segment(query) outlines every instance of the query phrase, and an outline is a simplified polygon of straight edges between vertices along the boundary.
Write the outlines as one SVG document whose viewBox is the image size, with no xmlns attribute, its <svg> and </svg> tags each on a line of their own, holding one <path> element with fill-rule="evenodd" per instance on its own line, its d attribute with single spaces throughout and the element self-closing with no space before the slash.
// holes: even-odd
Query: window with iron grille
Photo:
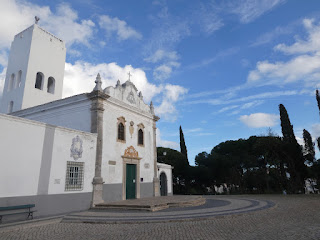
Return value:
<svg viewBox="0 0 320 240">
<path fill-rule="evenodd" d="M 118 140 L 120 140 L 124 141 L 125 139 L 125 132 L 124 125 L 121 123 L 119 123 L 118 126 Z"/>
<path fill-rule="evenodd" d="M 138 145 L 144 145 L 143 130 L 141 129 L 139 129 L 138 134 Z"/>
<path fill-rule="evenodd" d="M 67 164 L 66 178 L 65 187 L 65 191 L 72 191 L 81 190 L 83 189 L 84 169 L 84 163 L 82 162 L 74 162 L 68 161 Z"/>
</svg>

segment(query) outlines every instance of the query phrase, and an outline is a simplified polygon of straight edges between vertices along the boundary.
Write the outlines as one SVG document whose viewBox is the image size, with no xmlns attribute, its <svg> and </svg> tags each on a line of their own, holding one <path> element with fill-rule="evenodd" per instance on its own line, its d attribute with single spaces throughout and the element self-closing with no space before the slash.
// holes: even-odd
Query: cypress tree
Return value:
<svg viewBox="0 0 320 240">
<path fill-rule="evenodd" d="M 308 162 L 310 164 L 314 162 L 315 158 L 315 145 L 312 140 L 311 134 L 306 130 L 304 128 L 303 132 L 304 146 L 304 154 L 305 158 Z"/>
<path fill-rule="evenodd" d="M 280 113 L 280 117 L 282 132 L 284 141 L 292 143 L 297 143 L 293 130 L 293 125 L 292 127 L 286 108 L 285 109 L 284 105 L 280 104 L 279 107 Z"/>
<path fill-rule="evenodd" d="M 287 159 L 288 170 L 290 174 L 290 179 L 292 191 L 297 193 L 303 191 L 304 185 L 304 178 L 306 174 L 306 168 L 304 164 L 304 159 L 301 147 L 298 143 L 296 139 L 294 134 L 293 127 L 291 124 L 286 108 L 281 104 L 279 105 L 281 125 L 283 137 Z"/>
<path fill-rule="evenodd" d="M 180 126 L 179 130 L 180 132 L 180 151 L 185 157 L 188 162 L 187 149 L 185 143 L 184 136 L 181 126 Z"/>
<path fill-rule="evenodd" d="M 319 151 L 320 149 L 320 137 L 318 137 L 317 140 L 317 144 Z"/>
<path fill-rule="evenodd" d="M 318 88 L 316 91 L 316 98 L 319 110 L 320 113 L 320 98 Z"/>
</svg>

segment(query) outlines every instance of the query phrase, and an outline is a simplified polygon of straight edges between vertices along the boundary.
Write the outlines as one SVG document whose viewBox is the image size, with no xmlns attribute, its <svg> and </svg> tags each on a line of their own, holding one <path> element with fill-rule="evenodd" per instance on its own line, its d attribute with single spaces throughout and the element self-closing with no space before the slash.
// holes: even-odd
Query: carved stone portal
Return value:
<svg viewBox="0 0 320 240">
<path fill-rule="evenodd" d="M 126 149 L 123 157 L 129 158 L 133 158 L 140 159 L 138 155 L 138 153 L 133 146 L 131 146 Z"/>
</svg>

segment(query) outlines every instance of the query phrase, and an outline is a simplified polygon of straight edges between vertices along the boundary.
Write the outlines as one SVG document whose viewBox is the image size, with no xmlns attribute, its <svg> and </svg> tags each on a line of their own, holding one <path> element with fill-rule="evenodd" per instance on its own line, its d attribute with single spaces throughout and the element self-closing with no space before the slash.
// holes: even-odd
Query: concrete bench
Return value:
<svg viewBox="0 0 320 240">
<path fill-rule="evenodd" d="M 37 211 L 31 209 L 35 207 L 35 204 L 28 204 L 26 205 L 20 205 L 4 207 L 0 207 L 0 223 L 2 223 L 2 217 L 5 216 L 13 215 L 24 214 L 28 213 L 27 219 L 33 219 L 33 213 Z"/>
</svg>

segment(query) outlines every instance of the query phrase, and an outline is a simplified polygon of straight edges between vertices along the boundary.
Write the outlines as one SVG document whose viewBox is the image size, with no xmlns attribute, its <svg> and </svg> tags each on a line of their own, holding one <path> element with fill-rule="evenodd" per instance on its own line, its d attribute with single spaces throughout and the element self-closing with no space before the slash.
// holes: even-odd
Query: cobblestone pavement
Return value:
<svg viewBox="0 0 320 240">
<path fill-rule="evenodd" d="M 71 223 L 63 223 L 58 219 L 37 222 L 10 227 L 0 228 L 0 239 L 42 239 L 67 239 L 65 240 L 88 239 L 98 240 L 107 239 L 167 239 L 240 239 L 304 239 L 320 239 L 320 195 L 296 195 L 292 196 L 266 195 L 252 195 L 248 196 L 227 196 L 228 199 L 233 200 L 243 198 L 261 201 L 270 201 L 276 204 L 274 207 L 258 211 L 244 212 L 237 214 L 214 216 L 207 219 L 193 220 L 184 221 L 182 220 L 154 223 L 107 224 Z M 226 196 L 214 196 L 209 199 L 226 200 Z M 180 210 L 178 214 L 183 214 L 189 208 L 185 208 L 186 210 Z"/>
</svg>

